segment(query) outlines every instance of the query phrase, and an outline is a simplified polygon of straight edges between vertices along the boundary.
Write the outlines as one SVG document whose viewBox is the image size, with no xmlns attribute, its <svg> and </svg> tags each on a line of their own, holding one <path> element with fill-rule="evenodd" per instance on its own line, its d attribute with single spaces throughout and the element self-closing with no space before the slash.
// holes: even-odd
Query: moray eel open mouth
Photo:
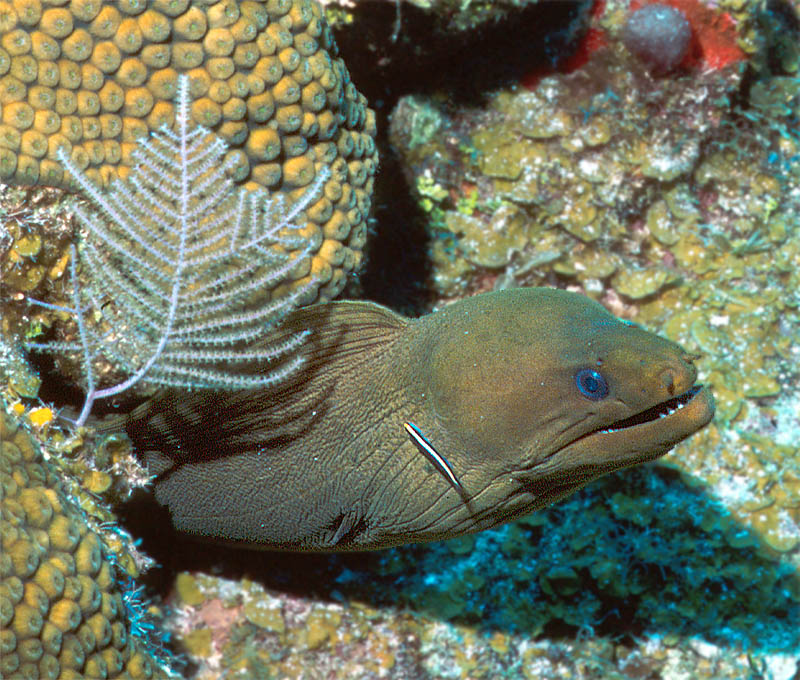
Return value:
<svg viewBox="0 0 800 680">
<path fill-rule="evenodd" d="M 587 434 L 591 435 L 597 432 L 604 433 L 610 433 L 668 417 L 684 407 L 703 389 L 703 385 L 699 384 L 694 386 L 685 392 L 675 397 L 665 401 L 625 419 L 616 422 L 606 427 L 594 431 Z"/>
<path fill-rule="evenodd" d="M 626 418 L 590 431 L 575 439 L 557 451 L 540 467 L 514 476 L 521 487 L 516 491 L 536 496 L 536 507 L 543 507 L 573 492 L 603 474 L 659 458 L 677 444 L 708 423 L 714 415 L 714 399 L 706 386 L 698 384 L 680 394 Z M 555 472 L 546 471 L 547 466 L 554 466 Z"/>
<path fill-rule="evenodd" d="M 697 384 L 682 393 L 628 417 L 597 428 L 575 439 L 562 450 L 568 450 L 574 455 L 581 451 L 591 453 L 589 459 L 613 469 L 617 469 L 660 457 L 675 445 L 708 423 L 714 415 L 714 399 L 706 386 Z"/>
</svg>

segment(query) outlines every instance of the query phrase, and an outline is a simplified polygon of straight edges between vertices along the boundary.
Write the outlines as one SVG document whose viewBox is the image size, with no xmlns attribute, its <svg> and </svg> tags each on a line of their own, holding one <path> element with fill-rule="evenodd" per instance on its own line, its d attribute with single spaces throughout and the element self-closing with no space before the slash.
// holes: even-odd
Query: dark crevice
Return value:
<svg viewBox="0 0 800 680">
<path fill-rule="evenodd" d="M 377 117 L 380 166 L 375 189 L 365 265 L 348 294 L 373 300 L 414 317 L 428 310 L 435 296 L 429 284 L 433 269 L 428 258 L 430 234 L 427 229 L 428 216 L 421 212 L 403 174 L 401 161 L 388 140 L 389 116 L 400 98 L 408 94 L 436 96 L 446 108 L 483 105 L 489 92 L 515 83 L 527 73 L 555 71 L 560 63 L 570 57 L 588 27 L 587 12 L 592 3 L 588 0 L 572 0 L 565 2 L 541 2 L 510 12 L 504 20 L 493 21 L 471 31 L 449 32 L 443 27 L 447 22 L 404 2 L 401 29 L 395 42 L 392 38 L 396 19 L 396 4 L 383 2 L 361 2 L 353 12 L 354 22 L 336 30 L 336 40 L 355 86 L 366 96 Z"/>
<path fill-rule="evenodd" d="M 587 12 L 592 3 L 587 0 L 569 0 L 565 2 L 539 2 L 509 13 L 505 19 L 489 23 L 470 31 L 446 32 L 433 15 L 406 3 L 402 9 L 402 27 L 395 42 L 391 40 L 396 15 L 394 3 L 376 2 L 360 2 L 354 12 L 354 22 L 336 31 L 336 40 L 353 81 L 376 110 L 389 112 L 400 97 L 408 93 L 445 95 L 454 106 L 481 106 L 488 92 L 516 83 L 525 75 L 543 68 L 555 69 L 573 53 L 588 27 Z"/>
</svg>

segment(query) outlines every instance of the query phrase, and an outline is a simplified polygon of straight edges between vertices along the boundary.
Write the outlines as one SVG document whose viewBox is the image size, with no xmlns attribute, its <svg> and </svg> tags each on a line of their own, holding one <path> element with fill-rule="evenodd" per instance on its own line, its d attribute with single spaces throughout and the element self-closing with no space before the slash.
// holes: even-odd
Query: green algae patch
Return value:
<svg viewBox="0 0 800 680">
<path fill-rule="evenodd" d="M 194 656 L 205 657 L 211 655 L 212 645 L 212 632 L 209 628 L 202 630 L 196 630 L 192 631 L 182 638 L 182 642 L 188 652 Z"/>
<path fill-rule="evenodd" d="M 651 268 L 647 269 L 630 269 L 618 271 L 612 279 L 612 284 L 617 292 L 633 300 L 644 298 L 655 294 L 665 286 L 676 281 L 678 277 L 676 273 L 663 269 Z"/>
<path fill-rule="evenodd" d="M 285 625 L 280 606 L 265 602 L 253 599 L 247 602 L 244 606 L 244 615 L 246 619 L 258 627 L 271 632 L 282 633 L 285 631 Z"/>
<path fill-rule="evenodd" d="M 190 573 L 182 572 L 176 577 L 175 586 L 178 597 L 181 603 L 192 606 L 196 606 L 205 601 L 205 597 L 194 576 Z"/>
</svg>

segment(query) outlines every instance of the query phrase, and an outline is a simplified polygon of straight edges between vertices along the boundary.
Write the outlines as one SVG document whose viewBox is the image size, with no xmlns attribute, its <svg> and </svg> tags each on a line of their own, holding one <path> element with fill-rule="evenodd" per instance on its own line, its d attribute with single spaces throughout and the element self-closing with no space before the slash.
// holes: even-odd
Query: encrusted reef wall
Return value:
<svg viewBox="0 0 800 680">
<path fill-rule="evenodd" d="M 484 105 L 456 105 L 441 93 L 413 93 L 402 97 L 392 111 L 390 135 L 426 223 L 432 285 L 443 299 L 514 285 L 558 285 L 593 296 L 618 314 L 669 336 L 700 356 L 701 377 L 717 397 L 717 415 L 712 425 L 679 446 L 657 466 L 606 479 L 537 517 L 451 546 L 452 561 L 442 549 L 414 564 L 418 578 L 397 564 L 398 579 L 412 588 L 401 602 L 437 602 L 436 611 L 452 613 L 454 622 L 473 621 L 486 637 L 473 637 L 475 658 L 426 656 L 427 668 L 488 677 L 501 666 L 514 677 L 612 677 L 614 672 L 649 677 L 746 677 L 751 672 L 741 650 L 751 648 L 760 673 L 771 678 L 794 678 L 798 670 L 797 590 L 800 561 L 800 459 L 798 453 L 800 334 L 800 59 L 797 3 L 666 2 L 686 15 L 693 37 L 683 61 L 669 73 L 655 73 L 623 46 L 621 38 L 627 18 L 644 3 L 593 2 L 587 30 L 576 52 L 555 67 L 537 68 L 519 82 L 486 95 Z M 555 631 L 561 623 L 582 630 L 615 632 L 640 616 L 648 621 L 636 643 L 616 646 L 603 637 L 561 646 L 548 635 L 532 647 L 500 635 L 516 628 Z M 443 640 L 467 639 L 457 627 L 439 630 Z M 689 627 L 704 644 L 687 641 Z M 667 467 L 680 471 L 680 481 L 670 478 Z M 498 592 L 494 607 L 486 593 Z M 694 592 L 691 581 L 706 583 Z"/>
<path fill-rule="evenodd" d="M 746 3 L 714 9 L 701 2 L 670 3 L 685 12 L 695 36 L 682 65 L 667 74 L 652 74 L 619 40 L 628 13 L 641 3 L 598 3 L 578 59 L 566 62 L 561 72 L 537 70 L 515 86 L 490 94 L 486 107 L 451 107 L 440 97 L 408 95 L 392 111 L 391 138 L 402 155 L 406 176 L 416 191 L 419 208 L 428 216 L 429 254 L 434 263 L 431 282 L 441 296 L 452 297 L 490 288 L 541 284 L 565 286 L 596 298 L 617 313 L 659 331 L 703 356 L 699 364 L 717 399 L 715 424 L 679 447 L 679 454 L 667 459 L 713 485 L 777 552 L 793 552 L 800 543 L 798 508 L 797 360 L 800 355 L 800 317 L 798 307 L 800 248 L 800 127 L 800 50 L 785 35 L 799 36 L 796 9 L 791 5 Z"/>
<path fill-rule="evenodd" d="M 211 576 L 208 567 L 180 573 L 174 593 L 175 621 L 201 678 L 268 673 L 278 677 L 440 678 L 689 678 L 794 680 L 800 656 L 800 460 L 797 455 L 800 256 L 800 140 L 798 130 L 798 51 L 775 26 L 781 12 L 764 12 L 758 3 L 672 3 L 686 12 L 698 41 L 673 73 L 655 76 L 618 42 L 626 17 L 639 5 L 597 2 L 580 59 L 489 94 L 484 106 L 456 103 L 444 93 L 408 93 L 392 109 L 390 137 L 424 220 L 437 304 L 472 292 L 511 285 L 559 285 L 593 296 L 621 315 L 665 334 L 703 356 L 699 363 L 719 402 L 716 421 L 660 462 L 606 478 L 552 508 L 507 526 L 458 540 L 352 557 L 287 559 L 260 555 L 237 561 L 225 578 Z"/>
</svg>

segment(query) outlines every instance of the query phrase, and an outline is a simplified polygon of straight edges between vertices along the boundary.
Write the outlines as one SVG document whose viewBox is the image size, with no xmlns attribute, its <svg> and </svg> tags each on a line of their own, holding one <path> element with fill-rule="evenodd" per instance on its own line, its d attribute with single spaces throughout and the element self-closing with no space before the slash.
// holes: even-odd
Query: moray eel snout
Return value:
<svg viewBox="0 0 800 680">
<path fill-rule="evenodd" d="M 714 414 L 710 391 L 698 384 L 694 358 L 676 344 L 619 319 L 586 297 L 554 289 L 530 288 L 487 293 L 460 301 L 420 319 L 408 320 L 369 302 L 341 302 L 299 309 L 277 334 L 311 330 L 305 365 L 287 385 L 244 393 L 169 393 L 133 413 L 125 428 L 155 475 L 155 498 L 168 508 L 176 528 L 201 536 L 263 548 L 294 550 L 361 550 L 451 537 L 491 527 L 544 506 L 608 472 L 656 458 L 705 425 Z"/>
</svg>

